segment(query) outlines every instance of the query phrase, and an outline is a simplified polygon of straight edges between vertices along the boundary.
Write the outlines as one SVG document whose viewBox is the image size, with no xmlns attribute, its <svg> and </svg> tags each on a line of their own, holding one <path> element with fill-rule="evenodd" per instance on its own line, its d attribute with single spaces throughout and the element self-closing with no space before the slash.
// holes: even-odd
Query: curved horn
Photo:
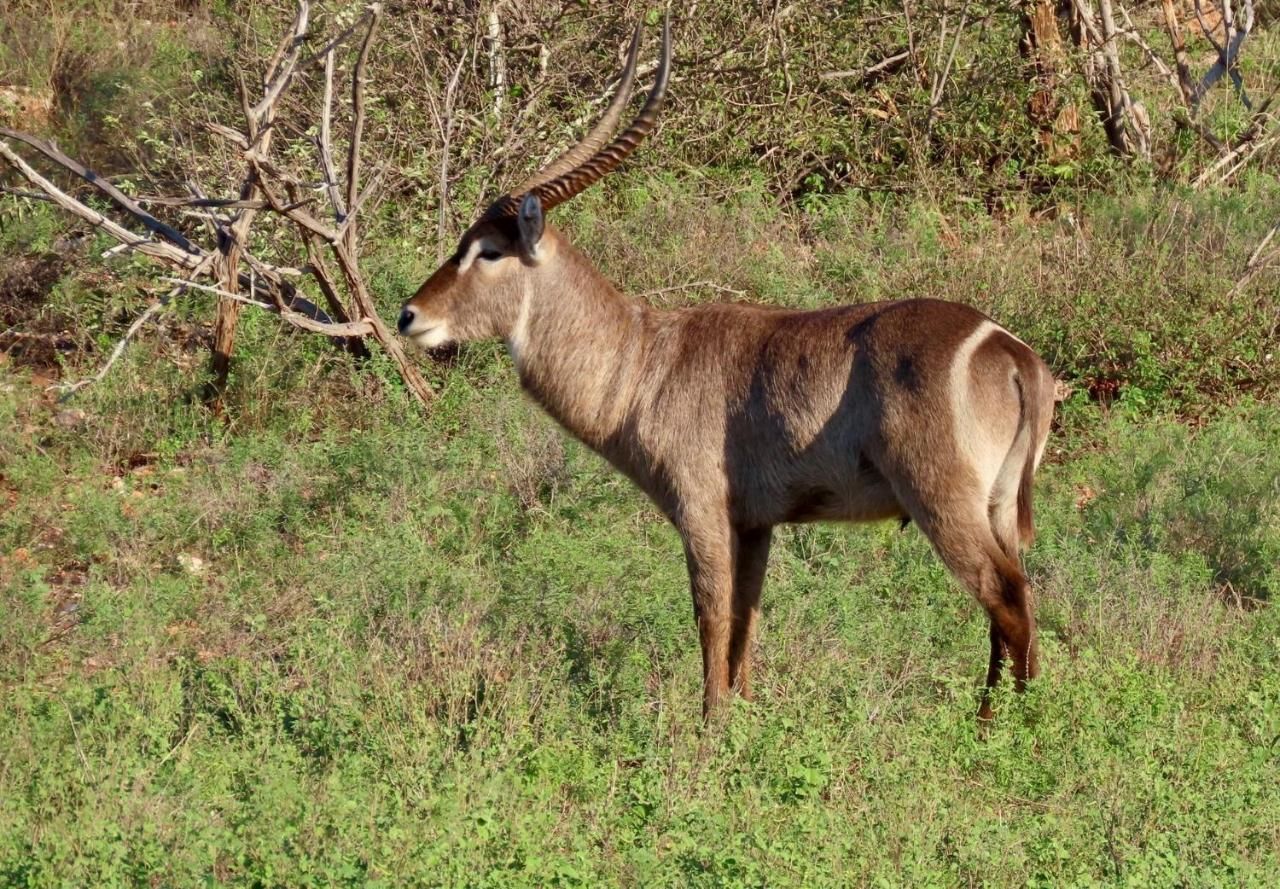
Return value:
<svg viewBox="0 0 1280 889">
<path fill-rule="evenodd" d="M 626 62 L 613 97 L 598 123 L 580 142 L 568 149 L 510 193 L 514 195 L 521 195 L 538 186 L 554 179 L 578 166 L 597 152 L 609 137 L 617 126 L 630 95 L 636 71 L 642 26 L 637 24 L 630 45 Z"/>
<path fill-rule="evenodd" d="M 664 100 L 671 64 L 670 20 L 664 16 L 662 50 L 656 79 L 643 107 L 631 125 L 608 145 L 578 167 L 563 174 L 555 179 L 539 185 L 530 190 L 540 199 L 544 210 L 548 210 L 570 199 L 613 170 L 626 158 L 653 129 Z"/>
<path fill-rule="evenodd" d="M 538 196 L 544 210 L 548 210 L 570 199 L 614 169 L 627 157 L 652 130 L 664 100 L 671 64 L 670 17 L 664 17 L 662 51 L 655 81 L 643 107 L 630 126 L 605 147 L 577 166 L 553 178 L 529 187 L 526 192 Z M 513 216 L 517 213 L 523 193 L 517 191 L 500 197 L 485 213 L 482 218 L 493 218 Z"/>
</svg>

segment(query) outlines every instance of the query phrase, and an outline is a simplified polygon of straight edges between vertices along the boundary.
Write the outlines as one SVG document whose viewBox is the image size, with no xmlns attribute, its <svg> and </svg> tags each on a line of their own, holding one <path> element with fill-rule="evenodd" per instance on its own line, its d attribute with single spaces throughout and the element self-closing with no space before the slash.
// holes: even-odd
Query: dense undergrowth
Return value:
<svg viewBox="0 0 1280 889">
<path fill-rule="evenodd" d="M 6 510 L 0 525 L 6 618 L 0 631 L 0 679 L 6 690 L 0 741 L 0 875 L 6 884 L 194 883 L 209 878 L 240 884 L 598 885 L 602 881 L 670 885 L 1043 883 L 1262 884 L 1275 863 L 1280 695 L 1275 609 L 1257 606 L 1277 588 L 1276 408 L 1246 405 L 1191 434 L 1175 422 L 1110 419 L 1097 430 L 1096 449 L 1045 469 L 1039 493 L 1040 539 L 1028 562 L 1038 593 L 1047 676 L 1023 699 L 1001 696 L 999 719 L 981 734 L 972 719 L 986 624 L 912 530 L 788 528 L 771 567 L 760 653 L 759 698 L 704 734 L 697 731 L 698 667 L 677 538 L 626 485 L 556 433 L 493 372 L 453 375 L 438 413 L 421 421 L 396 402 L 352 409 L 334 401 L 222 437 L 193 419 L 186 428 L 149 425 L 161 452 L 144 460 L 103 459 L 111 425 L 91 409 L 90 432 L 49 432 L 46 409 L 16 377 L 3 395 Z"/>
<path fill-rule="evenodd" d="M 49 385 L 91 374 L 160 285 L 143 261 L 98 259 L 108 243 L 74 228 L 45 204 L 5 196 L 0 208 L 0 532 L 0 886 L 599 886 L 1270 885 L 1280 861 L 1280 318 L 1274 270 L 1231 293 L 1250 253 L 1276 219 L 1280 182 L 1263 156 L 1221 189 L 1188 186 L 1203 149 L 1183 144 L 1154 100 L 1151 111 L 1171 147 L 1160 170 L 1120 166 L 1087 140 L 1079 164 L 1050 173 L 1032 154 L 1006 4 L 977 4 L 937 126 L 921 141 L 920 90 L 909 71 L 856 89 L 817 79 L 817 71 L 871 64 L 906 34 L 877 4 L 845 4 L 872 39 L 828 38 L 839 19 L 804 4 L 780 45 L 766 9 L 708 6 L 683 46 L 691 67 L 657 136 L 625 171 L 552 216 L 622 289 L 659 306 L 727 298 L 800 307 L 916 295 L 971 302 L 1032 344 L 1068 388 L 1036 489 L 1038 538 L 1026 561 L 1037 594 L 1045 676 L 1020 697 L 1001 687 L 993 724 L 974 720 L 988 642 L 983 612 L 950 578 L 913 526 L 781 528 L 768 573 L 756 675 L 758 698 L 701 729 L 698 651 L 679 539 L 641 495 L 524 399 L 500 344 L 475 344 L 424 368 L 438 394 L 430 413 L 417 411 L 381 358 L 361 364 L 263 313 L 245 313 L 222 417 L 202 407 L 212 302 L 191 294 L 149 324 L 105 379 L 61 403 Z M 0 72 L 56 94 L 54 131 L 105 169 L 159 171 L 122 185 L 143 190 L 183 171 L 234 182 L 234 167 L 191 124 L 234 108 L 234 65 L 265 55 L 285 4 L 185 4 L 173 16 L 150 5 L 75 0 L 38 31 L 44 7 L 25 2 L 0 26 Z M 436 4 L 395 10 L 378 78 L 412 72 L 371 111 L 370 140 L 400 166 L 362 236 L 364 266 L 385 318 L 430 271 L 493 184 L 485 170 L 459 173 L 438 244 L 435 162 L 422 92 L 467 36 Z M 557 52 L 534 115 L 510 95 L 516 135 L 495 163 L 501 180 L 548 148 L 602 84 L 562 58 L 606 61 L 637 10 L 530 4 L 508 28 L 550 35 Z M 503 129 L 485 118 L 456 143 L 458 169 L 499 149 Z M 1255 35 L 1248 82 L 1275 75 L 1275 29 Z M 1240 110 L 1215 93 L 1204 114 L 1221 131 Z M 249 37 L 231 49 L 218 25 L 243 18 Z M 512 56 L 512 84 L 530 82 L 536 59 Z M 479 69 L 465 71 L 469 100 L 488 104 Z M 319 21 L 339 25 L 352 10 L 321 4 Z M 738 49 L 726 62 L 707 55 L 720 37 Z M 921 35 L 940 10 L 922 3 Z M 83 12 L 114 14 L 86 30 Z"/>
<path fill-rule="evenodd" d="M 1001 692 L 998 721 L 981 732 L 973 719 L 986 638 L 981 609 L 958 590 L 914 528 L 787 528 L 770 567 L 759 656 L 759 700 L 698 731 L 698 659 L 678 539 L 641 497 L 523 400 L 500 346 L 476 345 L 430 370 L 440 395 L 429 417 L 415 413 L 387 370 L 354 367 L 317 341 L 283 332 L 270 316 L 249 316 L 224 421 L 199 406 L 198 303 L 174 309 L 105 381 L 60 406 L 41 388 L 51 370 L 8 364 L 0 397 L 1 553 L 0 683 L 5 690 L 0 732 L 0 883 L 23 885 L 229 882 L 238 885 L 955 885 L 1263 885 L 1280 853 L 1280 629 L 1270 602 L 1280 587 L 1280 449 L 1273 336 L 1256 324 L 1257 303 L 1213 303 L 1259 223 L 1228 198 L 1149 193 L 1082 205 L 1077 229 L 846 199 L 792 212 L 748 190 L 727 204 L 683 181 L 629 177 L 567 214 L 565 226 L 617 281 L 661 304 L 728 296 L 806 306 L 914 292 L 975 302 L 1028 338 L 1072 385 L 1037 493 L 1040 537 L 1027 562 L 1038 593 L 1046 676 L 1022 699 Z M 36 316 L 84 317 L 99 298 L 105 344 L 128 275 L 76 268 L 58 282 Z M 431 255 L 393 234 L 366 260 L 388 311 L 431 264 Z M 62 373 L 81 374 L 99 359 L 90 336 Z M 58 234 L 33 210 L 25 246 Z M 1140 235 L 1159 224 L 1168 247 Z"/>
</svg>

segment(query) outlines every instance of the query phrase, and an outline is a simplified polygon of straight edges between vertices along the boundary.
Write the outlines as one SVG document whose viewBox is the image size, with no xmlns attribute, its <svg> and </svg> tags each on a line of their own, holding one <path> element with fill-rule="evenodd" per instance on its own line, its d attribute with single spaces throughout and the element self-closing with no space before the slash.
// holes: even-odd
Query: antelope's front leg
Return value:
<svg viewBox="0 0 1280 889">
<path fill-rule="evenodd" d="M 732 631 L 729 656 L 729 680 L 735 690 L 747 700 L 751 699 L 750 673 L 751 669 L 751 650 L 760 611 L 760 600 L 770 549 L 772 526 L 758 529 L 741 529 L 736 534 L 736 553 L 734 569 L 734 587 L 732 601 Z"/>
<path fill-rule="evenodd" d="M 732 618 L 733 573 L 731 534 L 727 520 L 723 523 L 708 523 L 682 529 L 696 621 L 698 626 L 703 660 L 704 691 L 703 716 L 707 718 L 729 691 L 729 653 Z"/>
</svg>

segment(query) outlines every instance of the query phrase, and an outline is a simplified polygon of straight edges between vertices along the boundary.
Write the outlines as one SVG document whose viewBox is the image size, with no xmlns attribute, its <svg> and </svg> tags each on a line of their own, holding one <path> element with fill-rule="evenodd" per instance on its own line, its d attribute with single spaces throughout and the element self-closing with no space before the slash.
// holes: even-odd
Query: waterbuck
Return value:
<svg viewBox="0 0 1280 889">
<path fill-rule="evenodd" d="M 750 698 L 750 655 L 773 528 L 782 522 L 899 520 L 916 522 L 953 575 L 977 597 L 991 619 L 988 689 L 997 682 L 1004 657 L 1010 657 L 1019 690 L 1038 670 L 1032 601 L 1019 553 L 1032 539 L 1031 481 L 1047 440 L 1054 402 L 1054 378 L 1032 349 L 972 307 L 938 300 L 911 299 L 801 311 L 724 303 L 661 311 L 625 297 L 543 217 L 547 211 L 574 196 L 615 168 L 652 129 L 664 98 L 671 62 L 669 26 L 664 24 L 661 58 L 653 87 L 635 121 L 609 144 L 634 78 L 640 31 L 636 31 L 616 95 L 597 126 L 577 145 L 493 205 L 463 235 L 456 251 L 404 304 L 399 331 L 425 349 L 484 338 L 505 339 L 524 389 L 563 427 L 632 479 L 659 507 L 682 535 L 703 659 L 705 716 L 733 689 Z M 986 694 L 979 715 L 991 716 Z"/>
</svg>

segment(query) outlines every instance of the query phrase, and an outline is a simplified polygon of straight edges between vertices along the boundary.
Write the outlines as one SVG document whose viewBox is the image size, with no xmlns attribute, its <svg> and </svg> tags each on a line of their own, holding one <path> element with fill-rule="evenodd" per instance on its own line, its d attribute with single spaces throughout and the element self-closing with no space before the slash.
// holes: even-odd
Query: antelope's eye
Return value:
<svg viewBox="0 0 1280 889">
<path fill-rule="evenodd" d="M 496 250 L 488 249 L 489 250 L 484 250 L 479 253 L 479 258 L 488 261 L 495 261 L 501 259 L 505 255 L 501 252 Z"/>
</svg>

